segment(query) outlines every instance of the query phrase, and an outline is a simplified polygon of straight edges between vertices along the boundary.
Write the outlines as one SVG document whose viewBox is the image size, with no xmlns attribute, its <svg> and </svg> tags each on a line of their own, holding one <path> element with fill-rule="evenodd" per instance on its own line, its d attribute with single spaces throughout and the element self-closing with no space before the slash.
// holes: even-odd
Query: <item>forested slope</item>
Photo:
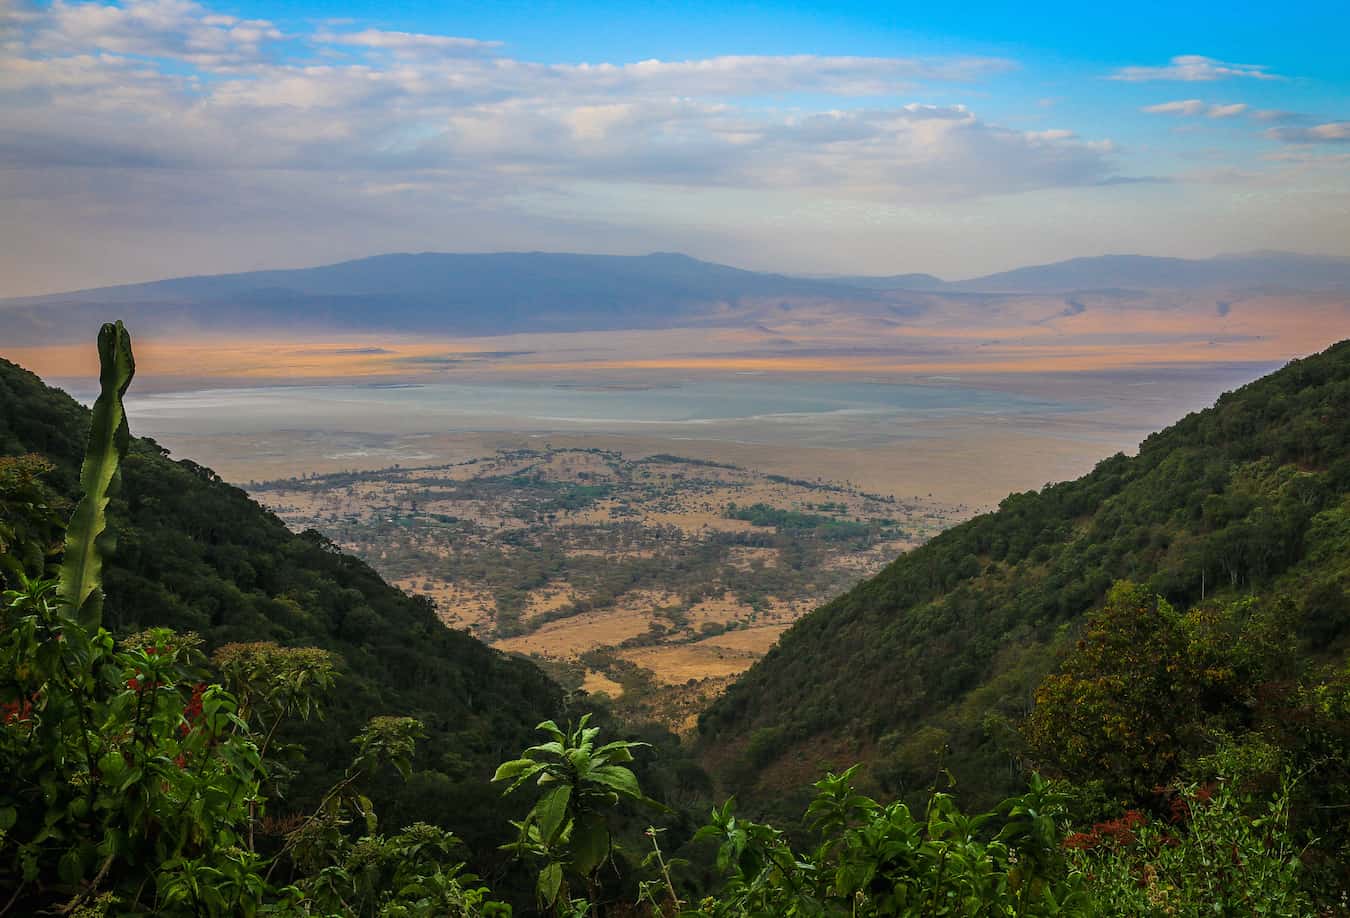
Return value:
<svg viewBox="0 0 1350 918">
<path fill-rule="evenodd" d="M 105 574 L 105 625 L 118 634 L 154 625 L 199 633 L 211 647 L 234 641 L 275 641 L 285 645 L 322 647 L 342 657 L 342 676 L 325 706 L 327 719 L 301 726 L 291 738 L 308 750 L 294 785 L 296 809 L 314 803 L 305 796 L 328 786 L 352 757 L 351 739 L 372 715 L 395 713 L 420 718 L 430 735 L 419 747 L 416 773 L 408 784 L 388 783 L 375 798 L 381 814 L 394 827 L 420 819 L 450 825 L 479 851 L 491 853 L 504 834 L 503 804 L 487 783 L 496 764 L 531 738 L 535 723 L 560 711 L 560 690 L 533 665 L 494 651 L 467 635 L 443 627 L 429 604 L 388 586 L 364 563 L 342 554 L 317 533 L 293 534 L 273 515 L 205 468 L 188 461 L 174 461 L 150 439 L 136 440 L 123 466 L 124 488 L 110 508 L 118 546 Z M 0 456 L 37 453 L 56 465 L 45 477 L 59 492 L 73 501 L 89 423 L 89 411 L 15 364 L 0 360 Z"/>
<path fill-rule="evenodd" d="M 1113 455 L 1082 479 L 1007 497 L 996 511 L 954 527 L 801 621 L 703 716 L 700 727 L 704 754 L 733 788 L 765 798 L 825 765 L 868 761 L 873 779 L 887 790 L 906 792 L 930 786 L 941 767 L 950 770 L 962 792 L 983 803 L 1017 783 L 1027 762 L 1020 730 L 1039 685 L 1073 644 L 1086 618 L 1117 579 L 1135 580 L 1180 608 L 1255 595 L 1287 609 L 1296 655 L 1307 660 L 1341 658 L 1350 634 L 1350 340 L 1234 392 L 1143 442 L 1137 456 Z"/>
</svg>

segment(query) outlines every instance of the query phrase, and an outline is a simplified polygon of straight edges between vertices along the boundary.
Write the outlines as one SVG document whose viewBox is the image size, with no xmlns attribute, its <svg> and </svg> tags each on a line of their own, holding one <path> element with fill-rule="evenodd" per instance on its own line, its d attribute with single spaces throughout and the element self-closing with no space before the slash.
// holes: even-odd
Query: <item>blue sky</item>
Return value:
<svg viewBox="0 0 1350 918">
<path fill-rule="evenodd" d="M 1235 60 L 1260 58 L 1278 68 L 1300 65 L 1316 78 L 1350 77 L 1344 49 L 1344 29 L 1350 25 L 1350 13 L 1344 3 L 1218 3 L 1134 2 L 1130 4 L 1045 3 L 819 2 L 810 3 L 646 2 L 443 2 L 428 0 L 391 4 L 375 0 L 340 4 L 281 2 L 230 3 L 219 7 L 242 16 L 293 24 L 343 15 L 387 29 L 496 37 L 508 43 L 513 53 L 544 61 L 641 57 L 699 57 L 738 53 L 890 54 L 920 52 L 1042 53 L 1095 66 L 1132 64 L 1141 58 L 1170 58 L 1180 46 L 1202 48 L 1211 56 Z"/>
<path fill-rule="evenodd" d="M 1350 255 L 1350 7 L 1343 3 L 1269 4 L 722 3 L 202 2 L 175 0 L 0 2 L 0 189 L 12 218 L 0 231 L 0 296 L 183 274 L 316 263 L 384 251 L 533 249 L 630 252 L 670 249 L 750 267 L 828 273 L 929 271 L 953 278 L 1080 255 L 1125 251 L 1195 257 L 1261 247 Z"/>
</svg>

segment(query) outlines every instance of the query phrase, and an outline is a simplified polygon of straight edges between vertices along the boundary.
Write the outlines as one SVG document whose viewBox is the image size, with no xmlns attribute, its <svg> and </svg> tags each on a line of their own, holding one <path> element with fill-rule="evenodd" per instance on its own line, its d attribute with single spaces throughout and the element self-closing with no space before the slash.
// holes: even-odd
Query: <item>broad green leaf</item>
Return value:
<svg viewBox="0 0 1350 918">
<path fill-rule="evenodd" d="M 648 743 L 624 741 L 620 740 L 606 744 L 597 749 L 594 754 L 595 760 L 606 758 L 609 763 L 622 763 L 634 761 L 631 749 L 649 747 Z"/>
<path fill-rule="evenodd" d="M 591 769 L 591 758 L 589 753 L 586 748 L 572 748 L 567 753 L 567 758 L 575 772 L 579 775 L 586 775 Z"/>
<path fill-rule="evenodd" d="M 57 874 L 66 885 L 75 886 L 83 877 L 83 864 L 80 848 L 71 848 L 64 853 L 58 863 Z"/>
<path fill-rule="evenodd" d="M 546 732 L 557 742 L 562 743 L 566 741 L 566 737 L 557 725 L 553 720 L 545 720 L 536 726 L 535 730 Z"/>
<path fill-rule="evenodd" d="M 610 835 L 603 816 L 599 813 L 591 812 L 579 816 L 573 828 L 571 839 L 572 865 L 576 872 L 583 875 L 588 875 L 598 867 L 609 854 L 610 844 Z"/>
<path fill-rule="evenodd" d="M 557 898 L 562 879 L 562 865 L 557 861 L 549 863 L 540 873 L 538 880 L 538 893 L 541 900 L 547 905 L 552 905 Z"/>
<path fill-rule="evenodd" d="M 624 766 L 612 765 L 606 765 L 591 770 L 588 775 L 589 780 L 595 783 L 602 784 L 622 796 L 635 799 L 641 797 L 641 791 L 636 777 L 632 771 Z"/>
<path fill-rule="evenodd" d="M 524 755 L 531 758 L 536 758 L 539 756 L 531 754 L 546 754 L 552 756 L 561 757 L 565 750 L 563 744 L 557 741 L 528 747 L 525 751 Z"/>
<path fill-rule="evenodd" d="M 112 550 L 113 538 L 107 530 L 106 507 L 120 486 L 120 464 L 128 449 L 130 436 L 122 399 L 134 375 L 135 367 L 129 336 L 122 323 L 104 324 L 99 332 L 100 392 L 93 410 L 90 432 L 80 478 L 83 495 L 72 516 L 66 533 L 65 550 L 60 572 L 59 596 L 82 625 L 94 629 L 101 623 L 102 599 L 102 558 Z"/>
<path fill-rule="evenodd" d="M 491 780 L 494 782 L 503 781 L 530 775 L 545 766 L 528 759 L 518 759 L 503 763 L 499 766 Z"/>
<path fill-rule="evenodd" d="M 534 819 L 543 840 L 547 843 L 552 842 L 565 821 L 572 788 L 564 784 L 555 788 L 540 798 L 533 811 Z"/>
</svg>

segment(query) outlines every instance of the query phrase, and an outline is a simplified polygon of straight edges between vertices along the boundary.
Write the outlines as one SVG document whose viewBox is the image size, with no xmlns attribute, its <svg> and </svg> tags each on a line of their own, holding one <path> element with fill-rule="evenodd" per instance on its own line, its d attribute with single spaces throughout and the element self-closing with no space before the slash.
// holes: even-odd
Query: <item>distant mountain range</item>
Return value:
<svg viewBox="0 0 1350 918">
<path fill-rule="evenodd" d="M 1215 256 L 1199 260 L 1132 255 L 1111 255 L 1077 258 L 1045 265 L 1030 266 L 960 281 L 945 281 L 931 274 L 916 273 L 887 276 L 847 276 L 820 278 L 829 282 L 868 289 L 961 293 L 1019 294 L 1065 293 L 1108 290 L 1232 290 L 1261 288 L 1316 292 L 1350 289 L 1350 258 L 1275 252 L 1256 252 Z"/>
<path fill-rule="evenodd" d="M 1072 259 L 1048 265 L 1021 268 L 947 285 L 944 289 L 985 293 L 1056 293 L 1111 289 L 1225 290 L 1267 288 L 1307 291 L 1350 290 L 1350 258 L 1304 255 L 1276 252 L 1253 252 L 1195 260 L 1129 255 L 1113 255 Z"/>
<path fill-rule="evenodd" d="M 375 331 L 483 335 L 515 332 L 658 328 L 703 324 L 738 325 L 762 309 L 826 303 L 842 308 L 885 309 L 904 294 L 1042 294 L 1108 290 L 1350 290 L 1350 258 L 1262 252 L 1195 260 L 1117 255 L 1075 259 L 952 282 L 927 274 L 863 277 L 808 278 L 748 271 L 670 253 L 630 256 L 535 253 L 484 254 L 387 254 L 321 267 L 192 277 L 0 301 L 6 340 L 19 344 L 49 343 L 79 336 L 113 312 L 140 327 L 167 333 L 192 330 L 278 330 Z"/>
<path fill-rule="evenodd" d="M 836 300 L 842 292 L 855 299 L 874 295 L 822 281 L 747 271 L 670 253 L 630 256 L 531 253 L 483 254 L 387 254 L 320 267 L 192 277 L 0 301 L 0 311 L 18 339 L 60 339 L 64 328 L 73 324 L 81 334 L 112 311 L 143 328 L 171 332 L 181 328 L 324 329 L 445 333 L 479 335 L 529 331 L 578 331 L 623 328 L 658 328 L 711 320 L 734 324 L 737 304 L 763 299 Z"/>
</svg>

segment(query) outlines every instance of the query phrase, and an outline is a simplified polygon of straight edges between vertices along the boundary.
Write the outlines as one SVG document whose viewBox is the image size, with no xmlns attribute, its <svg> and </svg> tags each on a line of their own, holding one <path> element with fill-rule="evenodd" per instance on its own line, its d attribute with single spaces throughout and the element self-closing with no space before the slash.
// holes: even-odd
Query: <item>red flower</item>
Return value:
<svg viewBox="0 0 1350 918">
<path fill-rule="evenodd" d="M 1183 797 L 1178 795 L 1171 799 L 1169 805 L 1169 819 L 1174 824 L 1182 822 L 1190 816 L 1190 806 L 1188 801 Z"/>
<path fill-rule="evenodd" d="M 185 737 L 192 729 L 194 724 L 200 720 L 203 714 L 202 697 L 207 685 L 199 682 L 195 686 L 190 700 L 183 712 L 185 722 L 180 725 L 180 731 Z"/>
<path fill-rule="evenodd" d="M 1095 833 L 1088 833 L 1078 832 L 1071 834 L 1065 838 L 1062 844 L 1066 848 L 1081 850 L 1088 850 L 1096 847 L 1101 841 L 1100 837 Z"/>
<path fill-rule="evenodd" d="M 1130 810 L 1117 819 L 1095 824 L 1090 832 L 1070 834 L 1062 843 L 1064 847 L 1082 850 L 1094 849 L 1107 842 L 1119 845 L 1133 845 L 1137 840 L 1134 830 L 1148 821 L 1140 811 Z"/>
</svg>

